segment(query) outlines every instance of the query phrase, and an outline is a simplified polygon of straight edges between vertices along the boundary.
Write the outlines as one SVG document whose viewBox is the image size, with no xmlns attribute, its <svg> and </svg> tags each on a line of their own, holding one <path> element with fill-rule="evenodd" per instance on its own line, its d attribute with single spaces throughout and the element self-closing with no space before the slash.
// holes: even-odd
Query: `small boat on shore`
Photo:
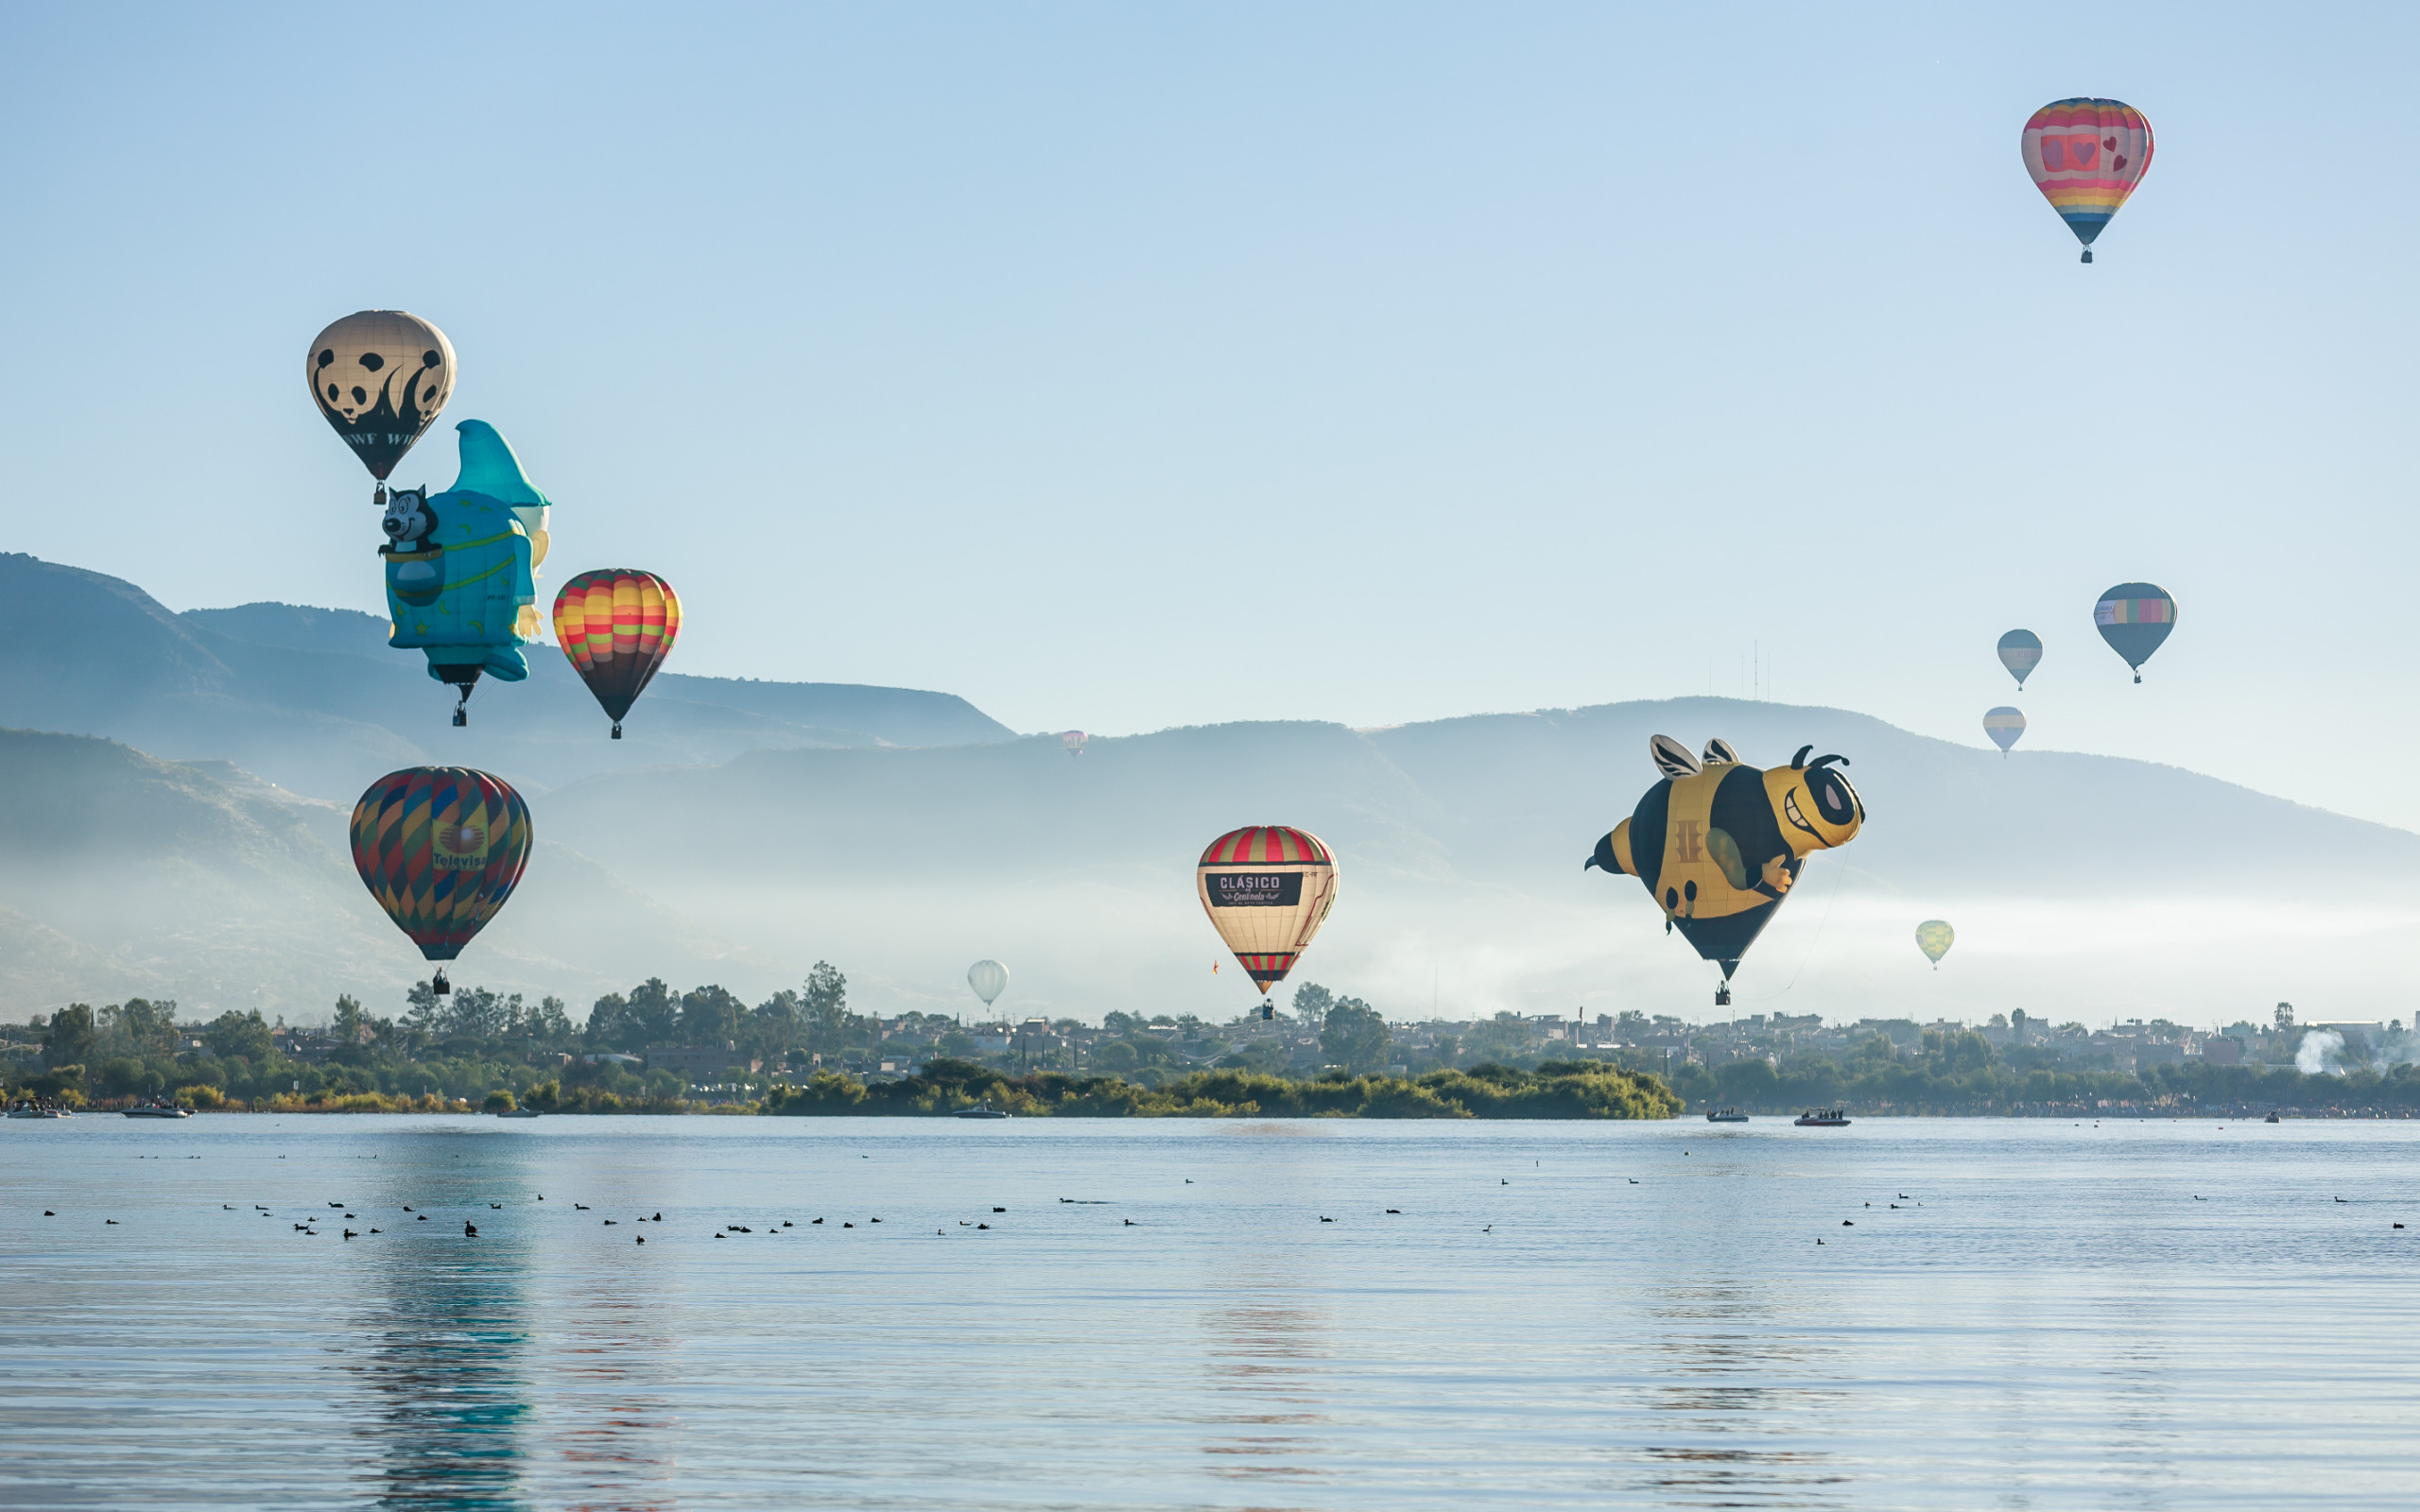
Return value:
<svg viewBox="0 0 2420 1512">
<path fill-rule="evenodd" d="M 962 1119 L 1006 1119 L 1012 1116 L 1005 1111 L 992 1108 L 987 1098 L 973 1108 L 959 1110 L 954 1116 Z"/>
<path fill-rule="evenodd" d="M 1746 1124 L 1751 1121 L 1749 1115 L 1733 1108 L 1708 1110 L 1704 1116 L 1707 1122 L 1714 1124 Z"/>
<path fill-rule="evenodd" d="M 121 1110 L 122 1116 L 129 1118 L 165 1119 L 183 1119 L 192 1116 L 190 1110 L 175 1105 L 157 1103 L 147 1103 Z"/>
<path fill-rule="evenodd" d="M 1848 1126 L 1852 1122 L 1842 1109 L 1807 1110 L 1794 1120 L 1794 1126 L 1806 1127 L 1828 1127 Z"/>
</svg>

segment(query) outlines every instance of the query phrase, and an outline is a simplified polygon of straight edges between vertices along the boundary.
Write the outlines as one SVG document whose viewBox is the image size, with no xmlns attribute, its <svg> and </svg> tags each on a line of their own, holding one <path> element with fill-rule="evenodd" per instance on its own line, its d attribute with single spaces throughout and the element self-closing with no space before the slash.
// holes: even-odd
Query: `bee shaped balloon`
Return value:
<svg viewBox="0 0 2420 1512">
<path fill-rule="evenodd" d="M 1660 733 L 1651 739 L 1651 753 L 1663 777 L 1639 801 L 1631 816 L 1599 840 L 1585 866 L 1638 877 L 1665 913 L 1668 931 L 1677 929 L 1703 958 L 1720 965 L 1725 983 L 1716 1002 L 1728 1003 L 1728 982 L 1745 954 L 1797 881 L 1808 854 L 1845 844 L 1857 835 L 1865 818 L 1861 799 L 1839 766 L 1847 758 L 1829 754 L 1807 762 L 1812 746 L 1803 747 L 1789 765 L 1761 770 L 1744 764 L 1725 741 L 1709 740 L 1701 758 Z"/>
</svg>

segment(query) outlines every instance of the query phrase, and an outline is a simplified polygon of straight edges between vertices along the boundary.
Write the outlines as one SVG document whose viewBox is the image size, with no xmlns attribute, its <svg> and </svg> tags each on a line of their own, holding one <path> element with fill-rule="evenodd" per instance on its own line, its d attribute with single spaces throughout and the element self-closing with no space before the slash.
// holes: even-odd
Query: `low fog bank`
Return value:
<svg viewBox="0 0 2420 1512">
<path fill-rule="evenodd" d="M 714 982 L 752 1001 L 798 986 L 819 959 L 846 971 L 858 1011 L 978 1011 L 964 969 L 992 956 L 1014 973 L 997 1011 L 1097 1020 L 1110 1010 L 1229 1019 L 1258 1001 L 1200 913 L 1191 866 L 1208 839 L 1240 823 L 1290 822 L 1323 835 L 1342 863 L 1341 901 L 1296 975 L 1367 1000 L 1393 1019 L 1633 1010 L 1695 1021 L 1766 1013 L 1980 1021 L 2019 1008 L 2048 1021 L 2223 1022 L 2292 1000 L 2316 1020 L 2411 1018 L 2406 937 L 2420 915 L 2420 836 L 2309 809 L 2177 769 L 2106 758 L 1969 750 L 1840 711 L 1689 698 L 1357 731 L 1312 722 L 1206 727 L 1095 742 L 1072 758 L 1052 738 L 937 747 L 760 750 L 725 763 L 602 774 L 531 799 L 538 848 L 520 892 L 451 971 L 459 983 L 585 1004 L 654 975 L 682 988 Z M 428 968 L 372 903 L 344 851 L 346 806 L 297 797 L 222 762 L 167 763 L 104 741 L 0 731 L 0 780 L 43 799 L 0 816 L 0 994 L 10 1016 L 130 993 L 317 1020 L 340 991 L 389 1012 Z M 1656 778 L 1644 750 L 1651 731 L 1729 738 L 1752 763 L 1783 764 L 1800 745 L 1848 754 L 1871 820 L 1851 846 L 1821 855 L 1746 959 L 1728 1009 L 1711 1002 L 1718 972 L 1671 935 L 1637 882 L 1581 868 L 1591 846 Z M 1959 939 L 1938 971 L 1915 949 L 1916 924 L 1949 919 Z"/>
<path fill-rule="evenodd" d="M 1654 903 L 1628 878 L 1620 890 L 1577 871 L 1561 898 L 1471 888 L 1451 899 L 1392 878 L 1347 882 L 1331 919 L 1277 1000 L 1306 980 L 1364 999 L 1392 1020 L 1637 1011 L 1707 1022 L 1763 1013 L 1982 1022 L 2021 1007 L 2035 1019 L 2099 1026 L 2134 1018 L 2209 1025 L 2267 1016 L 2274 1002 L 2291 999 L 2315 1020 L 2411 1017 L 2413 995 L 2399 952 L 2420 919 L 2420 905 L 2351 914 L 2220 896 L 2131 904 L 2048 899 L 1937 899 L 1924 908 L 1824 857 L 1740 967 L 1728 1009 L 1711 1002 L 1720 971 L 1662 928 Z M 683 908 L 764 955 L 827 956 L 849 971 L 854 1000 L 868 1007 L 985 1016 L 963 980 L 968 963 L 990 956 L 1010 965 L 1013 977 L 995 1012 L 1095 1021 L 1109 1010 L 1228 1020 L 1259 1001 L 1201 917 L 1188 870 L 1105 878 L 1056 871 L 1006 886 L 788 888 L 744 885 L 681 895 Z M 1937 971 L 1916 950 L 1914 925 L 1935 916 L 1957 921 L 1959 940 Z M 753 996 L 797 981 L 735 972 L 722 985 Z"/>
</svg>

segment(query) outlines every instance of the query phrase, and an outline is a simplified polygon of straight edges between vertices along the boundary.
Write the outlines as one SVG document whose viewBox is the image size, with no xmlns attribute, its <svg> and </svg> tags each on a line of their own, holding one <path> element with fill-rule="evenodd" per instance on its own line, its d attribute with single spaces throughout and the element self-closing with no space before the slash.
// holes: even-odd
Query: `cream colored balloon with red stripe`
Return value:
<svg viewBox="0 0 2420 1512">
<path fill-rule="evenodd" d="M 1220 836 L 1204 851 L 1197 868 L 1197 892 L 1209 919 L 1264 996 L 1286 976 L 1320 929 L 1336 900 L 1340 872 L 1332 852 L 1318 837 L 1294 827 L 1270 825 L 1240 828 Z M 1263 1017 L 1273 1017 L 1273 1008 L 1264 1003 Z"/>
</svg>

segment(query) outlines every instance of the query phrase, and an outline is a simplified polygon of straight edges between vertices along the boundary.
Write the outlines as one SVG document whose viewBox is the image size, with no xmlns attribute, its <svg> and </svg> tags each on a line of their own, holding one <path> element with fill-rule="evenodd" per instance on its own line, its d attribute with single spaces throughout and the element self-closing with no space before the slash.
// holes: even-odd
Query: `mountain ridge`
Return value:
<svg viewBox="0 0 2420 1512">
<path fill-rule="evenodd" d="M 535 792 L 613 767 L 716 762 L 763 747 L 957 744 L 1012 739 L 1013 733 L 955 695 L 850 684 L 756 683 L 667 673 L 658 676 L 618 743 L 607 739 L 608 722 L 560 653 L 531 656 L 531 678 L 520 684 L 480 688 L 467 730 L 448 726 L 449 694 L 426 677 L 422 657 L 383 647 L 382 621 L 355 611 L 262 603 L 174 614 L 130 582 L 19 554 L 0 553 L 0 725 L 113 738 L 169 758 L 224 758 L 298 793 L 348 801 L 375 778 L 401 765 L 450 763 L 480 765 Z"/>
</svg>

